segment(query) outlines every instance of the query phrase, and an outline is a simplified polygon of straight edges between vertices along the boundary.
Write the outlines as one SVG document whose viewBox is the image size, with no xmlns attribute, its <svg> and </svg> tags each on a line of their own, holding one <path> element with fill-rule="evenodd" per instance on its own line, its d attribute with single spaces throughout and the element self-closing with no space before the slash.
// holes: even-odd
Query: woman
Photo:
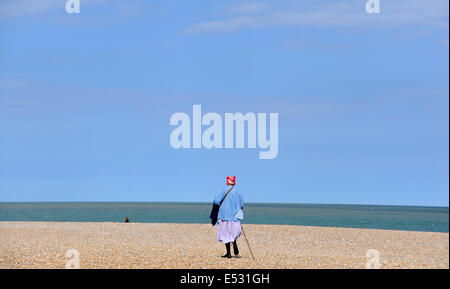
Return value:
<svg viewBox="0 0 450 289">
<path fill-rule="evenodd" d="M 222 258 L 231 258 L 230 247 L 230 243 L 233 243 L 234 254 L 238 256 L 239 252 L 236 240 L 241 234 L 242 230 L 239 217 L 242 219 L 242 210 L 244 206 L 244 202 L 239 190 L 235 185 L 235 176 L 231 177 L 227 177 L 227 187 L 218 194 L 215 198 L 214 203 L 220 206 L 218 214 L 218 224 L 217 241 L 225 243 L 227 253 Z"/>
</svg>

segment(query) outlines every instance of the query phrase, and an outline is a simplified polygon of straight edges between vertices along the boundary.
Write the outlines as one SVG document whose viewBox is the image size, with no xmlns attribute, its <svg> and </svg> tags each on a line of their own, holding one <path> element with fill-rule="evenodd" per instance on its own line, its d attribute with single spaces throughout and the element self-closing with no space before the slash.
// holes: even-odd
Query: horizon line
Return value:
<svg viewBox="0 0 450 289">
<path fill-rule="evenodd" d="M 445 208 L 449 209 L 449 206 L 435 205 L 412 205 L 390 204 L 369 204 L 347 203 L 307 203 L 285 202 L 246 202 L 246 204 L 267 204 L 290 205 L 332 205 L 355 206 L 382 206 L 405 207 L 420 207 L 441 208 Z M 0 205 L 2 203 L 196 203 L 209 204 L 212 202 L 198 201 L 0 201 Z"/>
</svg>

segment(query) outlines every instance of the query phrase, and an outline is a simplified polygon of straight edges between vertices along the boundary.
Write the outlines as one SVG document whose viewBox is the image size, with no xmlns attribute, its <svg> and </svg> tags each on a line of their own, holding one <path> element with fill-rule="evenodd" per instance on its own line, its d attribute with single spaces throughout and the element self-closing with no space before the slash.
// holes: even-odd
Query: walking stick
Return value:
<svg viewBox="0 0 450 289">
<path fill-rule="evenodd" d="M 255 260 L 255 258 L 252 251 L 249 243 L 244 230 L 242 224 L 241 227 L 243 233 L 248 246 L 252 256 L 253 260 Z"/>
</svg>

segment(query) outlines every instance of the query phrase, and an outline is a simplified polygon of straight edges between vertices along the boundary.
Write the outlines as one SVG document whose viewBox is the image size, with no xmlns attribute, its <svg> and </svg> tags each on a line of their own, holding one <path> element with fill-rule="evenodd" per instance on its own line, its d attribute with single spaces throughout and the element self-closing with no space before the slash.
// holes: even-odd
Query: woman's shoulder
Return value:
<svg viewBox="0 0 450 289">
<path fill-rule="evenodd" d="M 234 186 L 233 188 L 234 194 L 240 194 L 240 190 L 238 186 Z"/>
</svg>

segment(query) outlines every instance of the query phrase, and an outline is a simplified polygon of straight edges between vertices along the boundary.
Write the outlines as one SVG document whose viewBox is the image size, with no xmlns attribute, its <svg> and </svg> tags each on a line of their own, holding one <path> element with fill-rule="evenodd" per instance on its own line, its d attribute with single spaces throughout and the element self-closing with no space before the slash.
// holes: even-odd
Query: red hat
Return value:
<svg viewBox="0 0 450 289">
<path fill-rule="evenodd" d="M 234 186 L 235 184 L 235 182 L 236 176 L 227 176 L 227 185 L 231 185 Z"/>
</svg>

